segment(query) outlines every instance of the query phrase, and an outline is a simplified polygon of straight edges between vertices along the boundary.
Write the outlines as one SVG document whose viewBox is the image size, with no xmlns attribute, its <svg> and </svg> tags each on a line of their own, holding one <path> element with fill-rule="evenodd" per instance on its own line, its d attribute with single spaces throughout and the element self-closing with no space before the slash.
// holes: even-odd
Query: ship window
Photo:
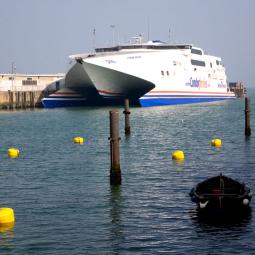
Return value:
<svg viewBox="0 0 255 255">
<path fill-rule="evenodd" d="M 191 63 L 192 65 L 201 66 L 205 66 L 205 63 L 206 62 L 202 61 L 191 59 Z"/>
<path fill-rule="evenodd" d="M 161 74 L 164 75 L 164 71 L 161 71 Z"/>
<path fill-rule="evenodd" d="M 197 49 L 193 49 L 192 47 L 191 52 L 193 54 L 202 55 L 202 51 Z"/>
</svg>

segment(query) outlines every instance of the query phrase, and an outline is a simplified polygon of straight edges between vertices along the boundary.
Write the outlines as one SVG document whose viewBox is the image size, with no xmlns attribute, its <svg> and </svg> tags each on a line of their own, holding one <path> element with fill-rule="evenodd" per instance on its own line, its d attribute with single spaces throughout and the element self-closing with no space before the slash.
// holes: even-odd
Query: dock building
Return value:
<svg viewBox="0 0 255 255">
<path fill-rule="evenodd" d="M 41 105 L 41 99 L 46 95 L 44 94 L 49 94 L 57 90 L 62 88 L 64 85 L 64 80 L 65 74 L 61 73 L 56 74 L 0 74 L 0 109 L 4 109 L 23 108 L 39 106 Z"/>
</svg>

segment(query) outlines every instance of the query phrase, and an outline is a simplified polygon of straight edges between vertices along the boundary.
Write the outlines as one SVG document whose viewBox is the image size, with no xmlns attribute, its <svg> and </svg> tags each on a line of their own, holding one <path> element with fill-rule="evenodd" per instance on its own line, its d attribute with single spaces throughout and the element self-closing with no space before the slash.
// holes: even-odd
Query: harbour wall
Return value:
<svg viewBox="0 0 255 255">
<path fill-rule="evenodd" d="M 44 91 L 0 91 L 0 110 L 22 109 L 28 108 L 41 107 L 42 107 L 41 99 L 44 97 L 46 92 Z"/>
</svg>

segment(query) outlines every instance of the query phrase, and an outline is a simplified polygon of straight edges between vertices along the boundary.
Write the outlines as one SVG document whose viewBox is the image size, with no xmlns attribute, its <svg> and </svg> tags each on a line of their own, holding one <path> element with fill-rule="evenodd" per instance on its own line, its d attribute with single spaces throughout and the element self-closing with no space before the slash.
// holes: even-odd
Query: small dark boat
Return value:
<svg viewBox="0 0 255 255">
<path fill-rule="evenodd" d="M 192 189 L 190 193 L 191 201 L 197 203 L 199 211 L 205 211 L 209 212 L 216 211 L 224 212 L 229 211 L 233 212 L 248 209 L 251 200 L 251 196 L 250 189 L 244 184 L 227 177 L 220 174 L 219 176 L 213 177 L 206 180 L 198 184 Z"/>
</svg>

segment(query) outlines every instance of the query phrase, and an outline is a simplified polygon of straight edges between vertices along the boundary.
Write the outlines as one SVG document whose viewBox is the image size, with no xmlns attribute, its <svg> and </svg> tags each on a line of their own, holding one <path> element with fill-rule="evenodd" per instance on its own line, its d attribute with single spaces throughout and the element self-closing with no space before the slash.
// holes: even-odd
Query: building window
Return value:
<svg viewBox="0 0 255 255">
<path fill-rule="evenodd" d="M 37 85 L 37 80 L 32 80 L 32 78 L 27 78 L 27 80 L 22 80 L 22 85 Z"/>
<path fill-rule="evenodd" d="M 166 71 L 167 76 L 169 76 L 169 71 Z"/>
<path fill-rule="evenodd" d="M 161 71 L 161 75 L 164 76 L 164 71 Z"/>
</svg>

